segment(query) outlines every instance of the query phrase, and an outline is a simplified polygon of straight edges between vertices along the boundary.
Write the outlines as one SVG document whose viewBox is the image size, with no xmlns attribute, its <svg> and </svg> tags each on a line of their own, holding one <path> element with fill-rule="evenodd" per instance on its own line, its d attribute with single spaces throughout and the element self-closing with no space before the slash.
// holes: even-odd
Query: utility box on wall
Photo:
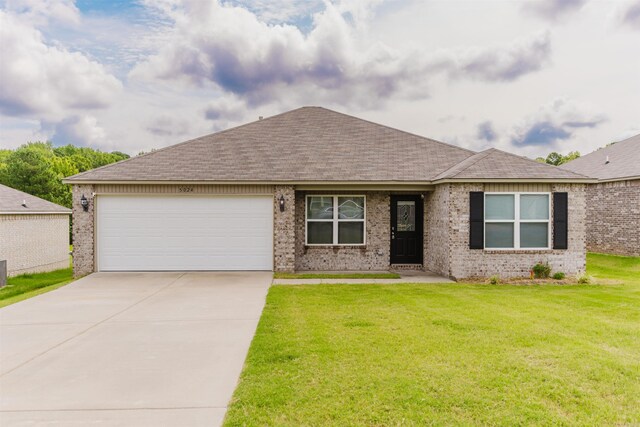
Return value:
<svg viewBox="0 0 640 427">
<path fill-rule="evenodd" d="M 0 260 L 0 288 L 5 286 L 7 283 L 7 269 L 6 260 Z"/>
</svg>

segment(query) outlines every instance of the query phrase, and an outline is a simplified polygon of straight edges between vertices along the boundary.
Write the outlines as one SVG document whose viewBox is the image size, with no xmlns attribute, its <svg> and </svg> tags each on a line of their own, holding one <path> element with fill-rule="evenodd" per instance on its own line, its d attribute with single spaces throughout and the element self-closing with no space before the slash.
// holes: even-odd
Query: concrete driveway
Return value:
<svg viewBox="0 0 640 427">
<path fill-rule="evenodd" d="M 191 273 L 96 273 L 49 293 L 0 309 L 0 425 L 79 425 L 173 426 L 220 425 L 240 373 L 263 307 L 272 276 L 270 272 L 250 273 L 211 272 Z"/>
</svg>

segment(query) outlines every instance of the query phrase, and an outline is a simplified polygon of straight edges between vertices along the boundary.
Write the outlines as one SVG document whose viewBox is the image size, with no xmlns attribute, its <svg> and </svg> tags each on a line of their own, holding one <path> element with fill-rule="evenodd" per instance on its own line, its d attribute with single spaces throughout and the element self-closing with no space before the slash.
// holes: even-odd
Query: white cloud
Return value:
<svg viewBox="0 0 640 427">
<path fill-rule="evenodd" d="M 538 16 L 548 20 L 555 21 L 564 17 L 573 12 L 580 10 L 587 2 L 587 0 L 530 0 L 523 4 L 523 9 L 525 13 L 531 12 Z"/>
<path fill-rule="evenodd" d="M 628 26 L 637 30 L 640 30 L 640 1 L 637 0 L 627 5 L 622 14 L 622 23 Z"/>
<path fill-rule="evenodd" d="M 167 114 L 161 114 L 150 121 L 147 127 L 147 130 L 156 136 L 181 137 L 188 134 L 191 124 L 188 120 L 174 117 Z"/>
<path fill-rule="evenodd" d="M 515 146 L 537 146 L 560 147 L 562 142 L 572 139 L 576 133 L 583 129 L 592 129 L 598 127 L 608 119 L 604 114 L 596 112 L 594 107 L 565 98 L 557 98 L 550 103 L 541 107 L 537 112 L 524 119 L 521 123 L 514 128 L 510 137 L 511 144 Z"/>
<path fill-rule="evenodd" d="M 21 22 L 19 18 L 0 10 L 0 45 L 2 60 L 0 64 L 0 113 L 10 116 L 35 117 L 47 120 L 60 120 L 73 111 L 104 108 L 110 105 L 122 86 L 119 80 L 106 72 L 102 65 L 77 52 L 69 52 L 63 48 L 46 45 L 39 31 Z"/>
<path fill-rule="evenodd" d="M 53 21 L 69 25 L 74 25 L 80 23 L 80 13 L 73 0 L 5 0 L 5 6 L 6 10 L 13 14 L 20 15 L 21 19 L 35 25 L 45 25 Z"/>
<path fill-rule="evenodd" d="M 108 150 L 112 148 L 112 143 L 108 140 L 106 131 L 98 124 L 98 120 L 94 116 L 83 115 L 69 117 L 59 122 L 49 125 L 52 130 L 50 140 L 57 145 L 73 144 L 73 145 L 95 147 Z"/>
<path fill-rule="evenodd" d="M 529 73 L 540 70 L 547 62 L 550 52 L 550 39 L 546 33 L 508 44 L 481 49 L 460 49 L 430 53 L 413 49 L 397 48 L 381 43 L 367 32 L 366 25 L 379 1 L 326 3 L 325 9 L 314 14 L 312 30 L 306 35 L 297 27 L 285 24 L 269 25 L 246 9 L 216 2 L 176 1 L 163 3 L 160 9 L 176 23 L 170 38 L 154 55 L 134 68 L 130 76 L 135 79 L 155 79 L 176 80 L 238 96 L 251 107 L 277 102 L 284 106 L 314 103 L 347 105 L 362 108 L 378 108 L 391 97 L 408 100 L 428 97 L 431 79 L 438 75 L 487 81 L 513 81 Z"/>
</svg>

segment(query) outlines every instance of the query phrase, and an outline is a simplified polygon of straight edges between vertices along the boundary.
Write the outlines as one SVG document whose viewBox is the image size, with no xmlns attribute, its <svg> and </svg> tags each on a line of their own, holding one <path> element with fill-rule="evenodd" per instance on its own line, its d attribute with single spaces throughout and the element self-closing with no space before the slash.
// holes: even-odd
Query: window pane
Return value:
<svg viewBox="0 0 640 427">
<path fill-rule="evenodd" d="M 307 197 L 307 219 L 333 219 L 333 197 L 313 196 L 315 197 Z"/>
<path fill-rule="evenodd" d="M 364 219 L 364 211 L 365 207 L 364 202 L 364 197 L 338 197 L 338 219 Z"/>
<path fill-rule="evenodd" d="M 525 220 L 530 219 L 538 219 L 545 220 L 549 218 L 549 195 L 520 195 L 520 218 Z"/>
<path fill-rule="evenodd" d="M 544 248 L 548 247 L 548 223 L 520 223 L 520 247 L 525 248 Z"/>
<path fill-rule="evenodd" d="M 333 244 L 333 222 L 307 222 L 308 227 L 307 232 L 308 232 L 307 241 L 308 244 Z"/>
<path fill-rule="evenodd" d="M 504 220 L 514 220 L 514 195 L 510 194 L 505 195 L 486 195 L 485 200 L 485 219 Z"/>
<path fill-rule="evenodd" d="M 338 242 L 341 244 L 364 244 L 364 222 L 340 222 L 338 225 Z"/>
<path fill-rule="evenodd" d="M 514 248 L 514 223 L 485 223 L 485 248 Z"/>
<path fill-rule="evenodd" d="M 415 201 L 397 201 L 397 208 L 396 231 L 415 231 Z"/>
</svg>

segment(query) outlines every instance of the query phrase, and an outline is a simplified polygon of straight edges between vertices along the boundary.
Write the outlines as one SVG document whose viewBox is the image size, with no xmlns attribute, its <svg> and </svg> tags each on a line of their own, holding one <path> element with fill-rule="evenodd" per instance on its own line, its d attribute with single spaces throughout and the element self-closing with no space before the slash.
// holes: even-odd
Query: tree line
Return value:
<svg viewBox="0 0 640 427">
<path fill-rule="evenodd" d="M 62 183 L 62 179 L 82 172 L 129 158 L 130 156 L 119 151 L 105 152 L 86 147 L 77 147 L 70 144 L 64 146 L 54 147 L 51 142 L 30 142 L 14 150 L 0 149 L 0 183 L 66 207 L 71 208 L 72 198 L 70 186 Z"/>
<path fill-rule="evenodd" d="M 556 152 L 552 152 L 548 154 L 546 158 L 542 157 L 536 158 L 537 162 L 546 163 L 551 165 L 558 166 L 580 157 L 580 153 L 577 151 L 571 151 L 566 156 Z"/>
</svg>

